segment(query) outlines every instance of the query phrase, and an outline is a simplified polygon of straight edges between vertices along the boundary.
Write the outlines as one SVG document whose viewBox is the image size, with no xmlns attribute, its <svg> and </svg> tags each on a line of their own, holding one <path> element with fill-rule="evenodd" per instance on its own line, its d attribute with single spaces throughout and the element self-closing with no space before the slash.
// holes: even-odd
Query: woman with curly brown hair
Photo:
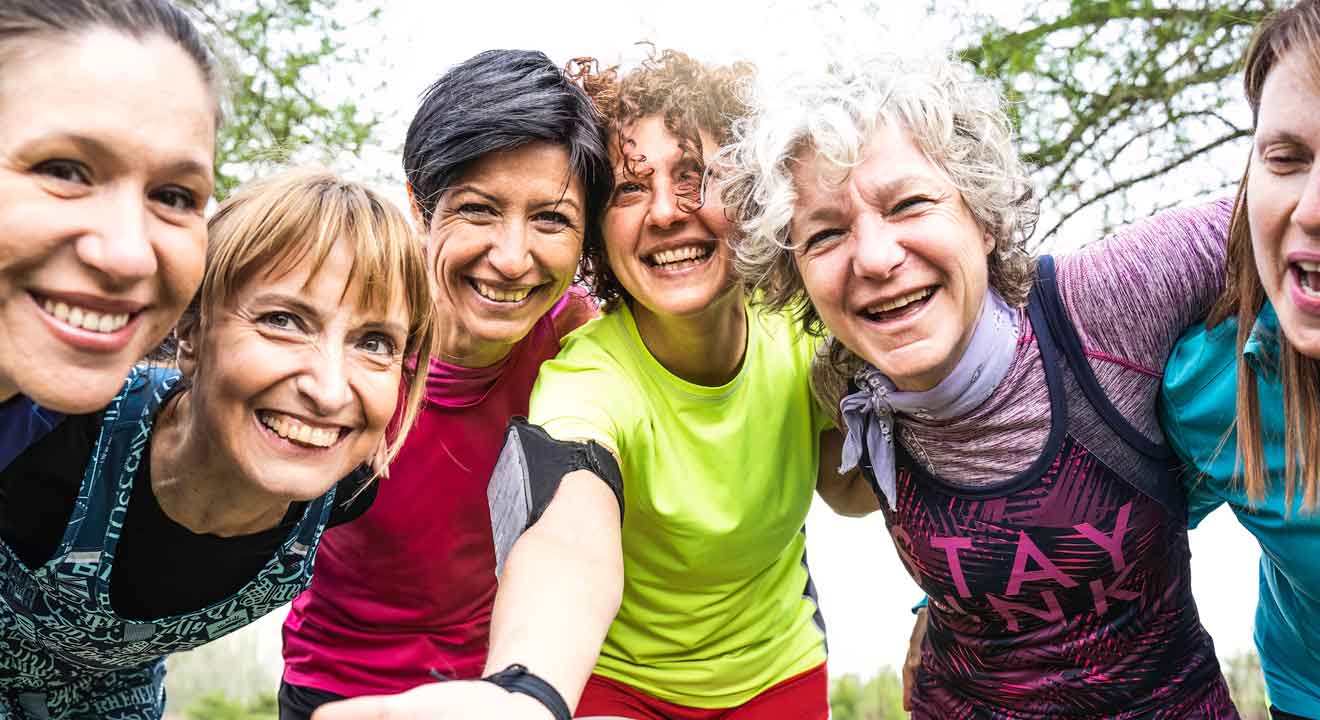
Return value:
<svg viewBox="0 0 1320 720">
<path fill-rule="evenodd" d="M 750 304 L 732 269 L 731 224 L 711 183 L 713 157 L 743 109 L 738 87 L 752 72 L 748 65 L 709 67 L 676 52 L 665 52 L 624 75 L 583 62 L 574 69 L 607 121 L 615 174 L 613 195 L 600 220 L 602 232 L 584 245 L 586 280 L 607 308 L 602 318 L 567 336 L 559 356 L 541 366 L 528 418 L 543 429 L 542 441 L 567 447 L 605 448 L 606 462 L 554 465 L 527 444 L 518 453 L 534 478 L 553 466 L 553 499 L 507 557 L 496 605 L 488 670 L 505 688 L 537 697 L 519 714 L 512 701 L 452 683 L 415 691 L 411 698 L 360 703 L 358 713 L 322 717 L 545 717 L 546 707 L 562 719 L 581 690 L 576 716 L 666 720 L 673 718 L 827 718 L 826 638 L 805 558 L 804 522 L 816 488 L 841 512 L 867 512 L 877 505 L 858 475 L 835 475 L 842 439 L 808 388 L 816 342 L 794 327 L 794 318 Z"/>
</svg>

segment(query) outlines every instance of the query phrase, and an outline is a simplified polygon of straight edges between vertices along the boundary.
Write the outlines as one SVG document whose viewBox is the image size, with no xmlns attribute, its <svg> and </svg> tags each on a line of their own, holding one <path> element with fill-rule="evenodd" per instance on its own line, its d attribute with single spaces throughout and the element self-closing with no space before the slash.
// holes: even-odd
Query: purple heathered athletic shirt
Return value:
<svg viewBox="0 0 1320 720">
<path fill-rule="evenodd" d="M 1102 389 L 1126 420 L 1155 442 L 1163 442 L 1154 407 L 1166 358 L 1183 330 L 1206 315 L 1223 288 L 1226 228 L 1234 204 L 1229 198 L 1205 205 L 1165 212 L 1057 260 L 1060 292 Z M 987 401 L 969 414 L 949 421 L 931 422 L 903 416 L 898 437 L 908 452 L 931 472 L 959 486 L 989 486 L 1022 472 L 1037 458 L 1050 429 L 1049 397 L 1036 339 L 1023 310 L 1017 354 L 1008 374 Z"/>
<path fill-rule="evenodd" d="M 1230 202 L 1167 213 L 1057 261 L 1060 305 L 1044 304 L 1068 316 L 1048 335 L 1042 319 L 1024 314 L 1014 365 L 985 404 L 960 418 L 935 424 L 901 416 L 896 510 L 885 509 L 886 522 L 908 570 L 932 599 L 929 626 L 913 697 L 913 717 L 1002 720 L 1093 719 L 1225 720 L 1237 717 L 1192 599 L 1182 499 L 1167 458 L 1157 446 L 1141 448 L 1136 434 L 1162 444 L 1153 405 L 1164 360 L 1183 327 L 1202 317 L 1220 290 Z M 1062 348 L 1067 324 L 1075 328 L 1085 360 L 1055 362 L 1054 409 L 1040 347 Z M 1090 369 L 1104 397 L 1085 397 L 1077 368 Z M 1106 399 L 1133 428 L 1105 420 Z M 1060 434 L 1050 439 L 1052 416 L 1061 410 Z"/>
</svg>

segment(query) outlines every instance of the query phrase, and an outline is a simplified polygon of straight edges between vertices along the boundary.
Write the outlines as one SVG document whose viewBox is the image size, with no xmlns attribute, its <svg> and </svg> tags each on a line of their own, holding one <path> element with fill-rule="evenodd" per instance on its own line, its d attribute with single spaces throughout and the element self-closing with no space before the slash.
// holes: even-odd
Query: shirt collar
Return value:
<svg viewBox="0 0 1320 720">
<path fill-rule="evenodd" d="M 1279 354 L 1279 324 L 1276 312 L 1270 303 L 1266 301 L 1258 315 L 1243 349 L 1243 355 L 1256 373 L 1271 374 L 1277 373 Z"/>
</svg>

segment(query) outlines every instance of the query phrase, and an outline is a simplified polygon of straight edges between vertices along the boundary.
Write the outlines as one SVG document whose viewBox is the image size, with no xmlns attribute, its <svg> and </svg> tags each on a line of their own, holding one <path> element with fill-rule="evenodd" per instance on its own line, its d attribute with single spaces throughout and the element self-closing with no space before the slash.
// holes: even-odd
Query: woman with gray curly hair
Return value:
<svg viewBox="0 0 1320 720">
<path fill-rule="evenodd" d="M 739 269 L 772 308 L 794 308 L 808 330 L 834 335 L 815 372 L 816 390 L 847 430 L 843 466 L 860 465 L 873 486 L 901 560 L 930 599 L 923 642 L 906 701 L 915 718 L 1237 718 L 1191 593 L 1185 500 L 1157 423 L 1154 403 L 1166 357 L 1182 329 L 1205 314 L 1222 288 L 1229 202 L 1166 213 L 1065 257 L 1031 257 L 1025 248 L 1038 212 L 1028 172 L 1017 155 L 1000 94 L 953 62 L 879 57 L 833 63 L 821 72 L 760 89 L 727 157 L 725 202 L 737 208 L 743 233 L 737 249 Z"/>
</svg>

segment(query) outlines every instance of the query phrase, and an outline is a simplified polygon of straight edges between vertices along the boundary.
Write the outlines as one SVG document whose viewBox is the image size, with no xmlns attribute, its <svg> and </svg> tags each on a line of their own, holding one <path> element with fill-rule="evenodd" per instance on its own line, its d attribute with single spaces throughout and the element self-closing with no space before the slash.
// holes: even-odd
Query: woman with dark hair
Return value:
<svg viewBox="0 0 1320 720">
<path fill-rule="evenodd" d="M 707 66 L 671 50 L 624 74 L 579 63 L 575 71 L 606 118 L 615 178 L 613 196 L 598 218 L 602 229 L 584 248 L 587 283 L 606 306 L 603 317 L 569 336 L 558 356 L 542 365 L 531 400 L 528 425 L 514 422 L 492 484 L 492 512 L 502 528 L 510 515 L 499 501 L 525 488 L 548 501 L 528 518 L 534 522 L 507 554 L 496 604 L 486 684 L 441 683 L 392 699 L 371 699 L 324 709 L 318 718 L 532 718 L 607 717 L 640 719 L 825 719 L 828 715 L 825 634 L 805 556 L 804 520 L 816 489 L 837 509 L 863 513 L 877 505 L 859 474 L 835 474 L 842 438 L 811 394 L 808 379 L 816 342 L 795 329 L 790 315 L 768 312 L 749 301 L 732 270 L 731 225 L 713 183 L 713 159 L 743 108 L 738 92 L 752 71 L 748 65 Z M 497 548 L 511 539 L 497 531 Z"/>
<path fill-rule="evenodd" d="M 0 488 L 31 488 L 0 531 L 0 717 L 59 720 L 160 719 L 164 708 L 164 656 L 220 638 L 292 600 L 308 583 L 322 530 L 352 518 L 370 498 L 370 460 L 383 469 L 394 455 L 422 400 L 422 384 L 407 381 L 406 357 L 426 361 L 433 336 L 426 264 L 405 215 L 364 187 L 319 170 L 286 172 L 243 186 L 211 218 L 208 253 L 200 290 L 178 325 L 177 369 L 137 366 L 109 405 L 92 413 L 71 415 L 0 472 Z"/>
<path fill-rule="evenodd" d="M 166 0 L 8 0 L 0 5 L 0 285 L 0 468 L 55 424 L 62 413 L 86 412 L 104 406 L 117 392 L 129 367 L 160 342 L 176 321 L 199 284 L 207 237 L 202 212 L 212 192 L 214 143 L 219 119 L 215 63 L 186 14 Z M 0 512 L 22 507 L 10 498 Z"/>
<path fill-rule="evenodd" d="M 426 396 L 420 418 L 368 512 L 360 520 L 326 533 L 311 588 L 296 600 L 284 628 L 285 671 L 280 694 L 281 718 L 305 718 L 322 703 L 343 697 L 403 691 L 438 678 L 478 678 L 485 663 L 496 582 L 487 488 L 509 417 L 527 414 L 532 384 L 542 363 L 560 352 L 561 338 L 595 315 L 595 304 L 572 284 L 584 241 L 593 243 L 599 228 L 593 221 L 607 201 L 611 175 L 604 141 L 589 99 L 545 55 L 533 51 L 486 51 L 449 70 L 427 91 L 409 129 L 404 150 L 404 165 L 416 220 L 424 235 L 440 332 L 437 354 L 426 375 Z"/>
<path fill-rule="evenodd" d="M 1246 56 L 1244 81 L 1255 124 L 1254 142 L 1229 232 L 1227 286 L 1206 323 L 1192 328 L 1177 344 L 1166 368 L 1161 406 L 1163 426 L 1172 446 L 1187 463 L 1190 519 L 1192 526 L 1225 503 L 1261 544 L 1259 596 L 1253 631 L 1275 719 L 1320 720 L 1320 517 L 1316 511 L 1320 486 L 1320 160 L 1320 1 L 1304 0 L 1265 20 Z"/>
</svg>

